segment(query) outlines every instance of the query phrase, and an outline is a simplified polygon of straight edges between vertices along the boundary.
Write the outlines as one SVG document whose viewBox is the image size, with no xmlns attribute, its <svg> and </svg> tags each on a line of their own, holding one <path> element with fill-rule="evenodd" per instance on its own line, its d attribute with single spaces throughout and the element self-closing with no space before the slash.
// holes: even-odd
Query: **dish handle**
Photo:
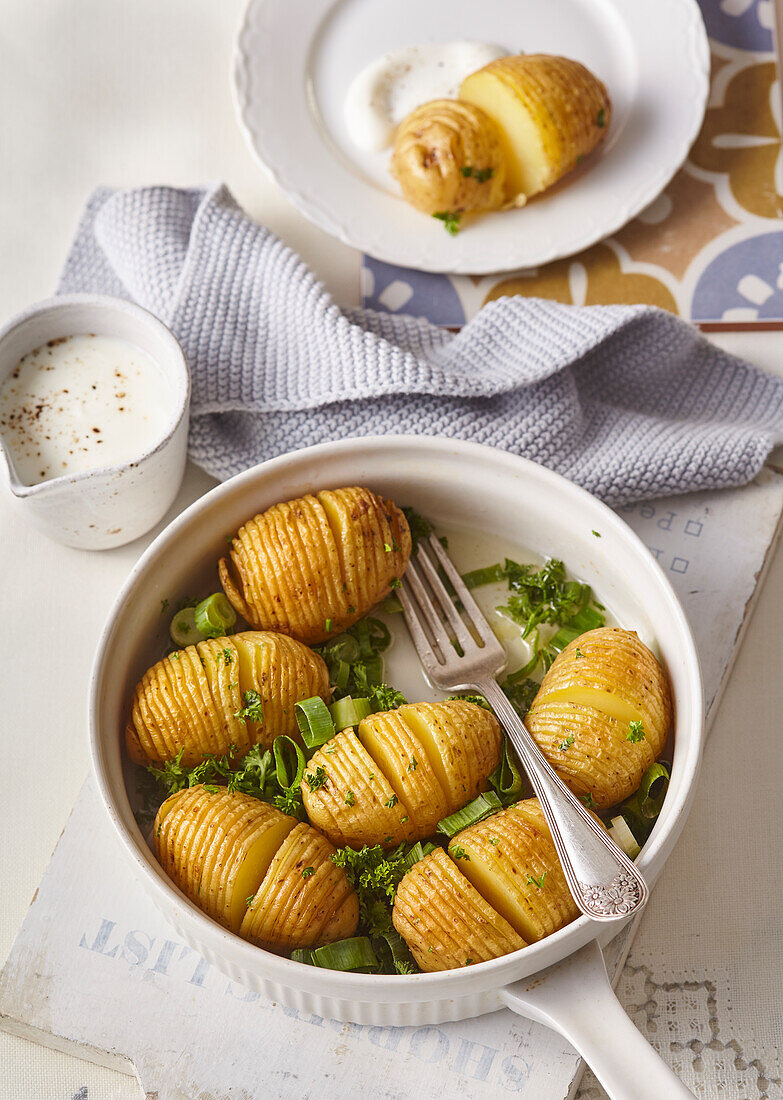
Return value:
<svg viewBox="0 0 783 1100">
<path fill-rule="evenodd" d="M 555 1030 L 568 1040 L 589 1065 L 611 1100 L 693 1100 L 693 1093 L 685 1086 L 642 1035 L 624 1011 L 609 982 L 603 955 L 597 941 L 592 941 L 564 961 L 500 991 L 501 999 L 508 1008 Z"/>
</svg>

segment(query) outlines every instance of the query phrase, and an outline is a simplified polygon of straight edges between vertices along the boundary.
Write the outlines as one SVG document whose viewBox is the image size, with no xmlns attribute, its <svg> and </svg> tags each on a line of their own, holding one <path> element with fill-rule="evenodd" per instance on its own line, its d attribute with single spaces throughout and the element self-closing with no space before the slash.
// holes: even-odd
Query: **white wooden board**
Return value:
<svg viewBox="0 0 783 1100">
<path fill-rule="evenodd" d="M 559 1100 L 576 1092 L 581 1069 L 577 1055 L 555 1034 L 504 1011 L 473 1020 L 425 1028 L 366 1027 L 307 1017 L 269 1002 L 231 982 L 182 943 L 150 903 L 128 871 L 89 781 L 82 791 L 0 977 L 0 1027 L 137 1075 L 147 1096 L 159 1100 L 223 1100 L 227 1098 L 383 1098 L 460 1096 L 470 1100 L 511 1094 L 526 1100 Z M 701 494 L 620 510 L 660 560 L 685 603 L 701 649 L 708 705 L 715 707 L 779 526 L 783 504 L 783 473 L 767 467 L 751 487 L 717 494 Z M 631 930 L 618 937 L 610 948 L 609 972 L 618 973 L 633 938 Z"/>
</svg>

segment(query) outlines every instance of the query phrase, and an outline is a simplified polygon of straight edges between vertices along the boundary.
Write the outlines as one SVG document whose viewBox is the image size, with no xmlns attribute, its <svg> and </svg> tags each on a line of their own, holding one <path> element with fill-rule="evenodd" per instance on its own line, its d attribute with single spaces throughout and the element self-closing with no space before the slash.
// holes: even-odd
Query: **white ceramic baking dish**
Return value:
<svg viewBox="0 0 783 1100">
<path fill-rule="evenodd" d="M 306 966 L 261 950 L 222 928 L 189 902 L 160 869 L 134 818 L 124 779 L 123 734 L 130 694 L 138 677 L 160 651 L 161 601 L 216 587 L 216 563 L 225 546 L 224 538 L 254 512 L 309 491 L 348 484 L 366 485 L 420 511 L 444 527 L 468 525 L 493 537 L 564 559 L 572 573 L 589 583 L 620 622 L 655 640 L 671 681 L 675 706 L 675 739 L 671 781 L 662 812 L 638 862 L 649 882 L 654 882 L 684 825 L 694 791 L 703 742 L 703 697 L 698 657 L 683 609 L 656 561 L 636 535 L 613 511 L 560 476 L 521 458 L 480 445 L 441 438 L 390 436 L 352 439 L 312 447 L 263 463 L 220 485 L 190 507 L 161 533 L 135 566 L 116 601 L 98 646 L 90 688 L 89 721 L 93 768 L 110 821 L 140 881 L 180 935 L 213 965 L 252 990 L 308 1013 L 364 1023 L 417 1026 L 468 1017 L 508 1006 L 559 1029 L 587 1058 L 613 1096 L 638 1099 L 680 1096 L 680 1087 L 615 1002 L 600 961 L 596 940 L 606 943 L 623 925 L 599 926 L 582 917 L 555 934 L 514 954 L 457 971 L 403 977 L 339 973 Z"/>
</svg>

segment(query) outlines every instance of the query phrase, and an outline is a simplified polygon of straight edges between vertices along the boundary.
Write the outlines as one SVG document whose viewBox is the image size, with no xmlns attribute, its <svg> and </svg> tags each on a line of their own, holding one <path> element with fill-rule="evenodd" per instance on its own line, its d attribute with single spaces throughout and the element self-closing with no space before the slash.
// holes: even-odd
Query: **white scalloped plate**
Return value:
<svg viewBox="0 0 783 1100">
<path fill-rule="evenodd" d="M 459 0 L 250 0 L 238 41 L 234 83 L 238 114 L 254 152 L 289 198 L 311 221 L 346 243 L 387 262 L 430 271 L 480 274 L 536 266 L 580 251 L 619 229 L 657 197 L 686 157 L 703 119 L 709 85 L 709 47 L 696 0 Z M 441 224 L 404 203 L 386 169 L 390 153 L 366 154 L 354 147 L 343 124 L 343 102 L 353 76 L 378 55 L 402 46 L 456 39 L 474 39 L 497 43 L 512 51 L 556 53 L 582 61 L 607 84 L 613 103 L 612 129 L 599 151 L 553 189 L 522 209 L 481 216 L 451 238 Z"/>
</svg>

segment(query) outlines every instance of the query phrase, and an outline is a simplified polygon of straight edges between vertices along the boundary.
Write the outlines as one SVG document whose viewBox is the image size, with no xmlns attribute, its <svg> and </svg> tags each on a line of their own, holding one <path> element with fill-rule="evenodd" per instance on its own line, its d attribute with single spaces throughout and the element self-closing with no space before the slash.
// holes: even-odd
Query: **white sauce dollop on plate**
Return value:
<svg viewBox="0 0 783 1100">
<path fill-rule="evenodd" d="M 476 41 L 457 41 L 406 47 L 385 54 L 372 62 L 359 72 L 348 89 L 344 109 L 345 123 L 353 143 L 363 150 L 378 152 L 392 144 L 396 127 L 412 110 L 424 103 L 437 98 L 456 98 L 463 79 L 491 61 L 508 55 L 508 51 L 501 47 Z"/>
</svg>

